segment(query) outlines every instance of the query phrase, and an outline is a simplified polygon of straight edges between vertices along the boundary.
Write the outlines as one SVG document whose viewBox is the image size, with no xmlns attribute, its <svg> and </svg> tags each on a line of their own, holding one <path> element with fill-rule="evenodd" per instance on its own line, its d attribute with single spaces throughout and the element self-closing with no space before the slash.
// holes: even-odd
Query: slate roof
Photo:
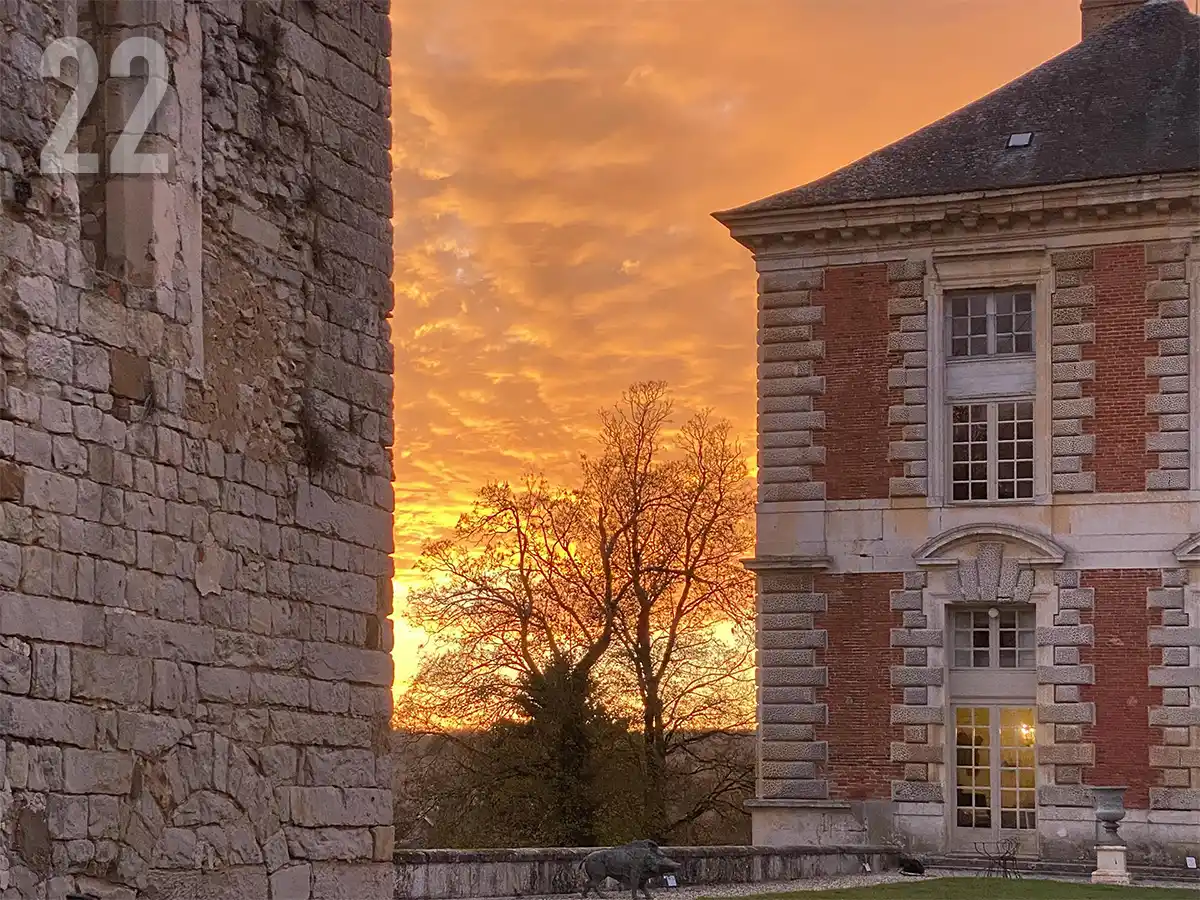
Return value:
<svg viewBox="0 0 1200 900">
<path fill-rule="evenodd" d="M 1151 0 L 1147 4 L 1004 87 L 913 134 L 821 179 L 715 216 L 817 207 L 846 203 L 1050 185 L 1117 177 L 1200 171 L 1200 17 L 1193 15 L 1182 0 Z M 1010 134 L 1034 132 L 1029 148 L 1006 149 Z"/>
</svg>

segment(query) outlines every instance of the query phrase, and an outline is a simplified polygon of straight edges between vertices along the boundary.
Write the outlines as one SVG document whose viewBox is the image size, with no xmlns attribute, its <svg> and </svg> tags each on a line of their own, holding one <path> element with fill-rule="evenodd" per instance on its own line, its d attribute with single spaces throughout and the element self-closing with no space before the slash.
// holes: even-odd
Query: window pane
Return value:
<svg viewBox="0 0 1200 900">
<path fill-rule="evenodd" d="M 988 308 L 988 295 L 978 295 L 969 298 L 969 303 L 970 315 L 975 318 L 981 317 L 986 319 Z"/>
<path fill-rule="evenodd" d="M 987 339 L 985 335 L 981 337 L 972 337 L 969 342 L 969 348 L 968 355 L 973 356 L 982 356 L 987 355 Z"/>
<path fill-rule="evenodd" d="M 997 498 L 1002 499 L 1027 499 L 1033 497 L 1033 452 L 1032 427 L 1033 403 L 1026 401 L 997 403 L 997 457 L 1000 461 L 997 467 Z"/>
<path fill-rule="evenodd" d="M 988 498 L 988 477 L 987 473 L 988 445 L 987 404 L 965 404 L 952 407 L 952 436 L 951 456 L 953 463 L 951 470 L 953 498 L 958 501 L 984 499 Z"/>
<path fill-rule="evenodd" d="M 1006 294 L 996 296 L 996 313 L 995 326 L 997 354 L 1023 353 L 1032 352 L 1032 294 Z"/>
</svg>

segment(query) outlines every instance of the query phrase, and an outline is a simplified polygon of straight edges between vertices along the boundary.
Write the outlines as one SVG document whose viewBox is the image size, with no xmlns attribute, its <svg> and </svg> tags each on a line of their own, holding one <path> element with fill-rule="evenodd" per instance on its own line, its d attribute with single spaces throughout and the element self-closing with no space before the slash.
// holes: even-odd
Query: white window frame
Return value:
<svg viewBox="0 0 1200 900">
<path fill-rule="evenodd" d="M 946 436 L 945 440 L 947 503 L 957 506 L 982 505 L 1019 505 L 1033 503 L 1037 496 L 1038 439 L 1036 395 L 1018 395 L 1014 396 L 948 400 L 945 407 Z M 1033 467 L 1032 492 L 1029 497 L 999 498 L 998 468 L 999 462 L 998 443 L 998 405 L 1003 403 L 1031 403 L 1033 456 L 1031 460 Z M 988 497 L 984 499 L 957 499 L 954 495 L 955 482 L 953 475 L 954 464 L 953 415 L 955 407 L 982 405 L 987 409 L 987 477 Z"/>
<path fill-rule="evenodd" d="M 1033 660 L 1029 666 L 1004 667 L 1000 665 L 1000 614 L 993 618 L 988 616 L 989 634 L 989 665 L 985 667 L 977 666 L 958 666 L 957 661 L 957 636 L 960 632 L 957 626 L 957 618 L 960 613 L 983 614 L 987 617 L 988 606 L 957 604 L 947 610 L 949 641 L 947 649 L 949 669 L 966 673 L 1004 673 L 1037 671 L 1037 647 L 1036 642 L 1037 620 L 1037 607 L 1032 603 L 1012 606 L 1018 614 L 1025 613 L 1031 617 L 1032 627 L 1028 629 L 1034 636 L 1034 644 L 1027 648 L 1022 648 L 1018 645 L 1014 648 L 1017 652 L 1016 662 L 1020 662 L 1020 649 L 1026 649 Z"/>
<path fill-rule="evenodd" d="M 1050 251 L 1044 246 L 987 244 L 931 250 L 928 257 L 931 275 L 927 296 L 927 327 L 930 338 L 928 354 L 928 401 L 930 413 L 927 434 L 930 458 L 928 507 L 939 508 L 955 506 L 950 488 L 951 458 L 949 428 L 950 414 L 938 411 L 949 409 L 949 373 L 957 363 L 978 364 L 979 360 L 950 360 L 946 344 L 947 298 L 965 293 L 995 290 L 1032 289 L 1034 297 L 1034 354 L 1031 383 L 1035 390 L 1035 440 L 1034 499 L 1026 505 L 1048 505 L 1052 503 L 1050 462 L 1052 393 L 1051 322 L 1050 300 L 1053 290 L 1053 274 Z M 981 506 L 985 502 L 976 500 L 970 505 Z M 968 398 L 955 395 L 960 402 Z"/>
<path fill-rule="evenodd" d="M 1036 312 L 1037 304 L 1037 290 L 1035 285 L 1015 285 L 1017 286 L 967 290 L 961 289 L 947 292 L 943 317 L 943 328 L 946 351 L 945 356 L 948 365 L 974 364 L 986 360 L 1029 360 L 1036 356 L 1038 325 Z M 1008 353 L 998 353 L 996 349 L 996 321 L 997 317 L 996 306 L 997 294 L 1029 294 L 1031 306 L 1031 350 Z M 955 300 L 976 298 L 985 297 L 987 304 L 987 352 L 983 354 L 960 356 L 953 356 L 953 324 L 952 305 Z"/>
</svg>

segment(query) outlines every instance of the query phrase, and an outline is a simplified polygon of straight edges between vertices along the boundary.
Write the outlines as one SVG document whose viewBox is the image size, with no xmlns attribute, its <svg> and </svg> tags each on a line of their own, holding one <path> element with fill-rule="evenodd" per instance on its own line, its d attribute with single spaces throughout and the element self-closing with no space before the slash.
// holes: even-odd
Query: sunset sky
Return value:
<svg viewBox="0 0 1200 900">
<path fill-rule="evenodd" d="M 402 623 L 403 593 L 422 542 L 444 534 L 483 483 L 537 469 L 564 480 L 574 477 L 578 451 L 588 449 L 597 413 L 634 380 L 660 378 L 671 382 L 680 408 L 710 406 L 739 426 L 750 454 L 754 448 L 755 281 L 751 259 L 708 214 L 814 179 L 939 118 L 1076 43 L 1081 25 L 1077 0 L 393 0 L 396 418 L 397 679 L 411 674 L 420 637 Z"/>
</svg>

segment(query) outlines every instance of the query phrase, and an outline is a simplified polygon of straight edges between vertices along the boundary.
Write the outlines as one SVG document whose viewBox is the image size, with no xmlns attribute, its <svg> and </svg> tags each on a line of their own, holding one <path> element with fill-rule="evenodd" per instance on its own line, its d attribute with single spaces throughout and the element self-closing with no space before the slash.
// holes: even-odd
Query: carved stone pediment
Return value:
<svg viewBox="0 0 1200 900">
<path fill-rule="evenodd" d="M 1029 603 L 1035 584 L 1035 569 L 1062 565 L 1066 551 L 1050 538 L 1023 528 L 1000 524 L 965 525 L 946 531 L 928 541 L 913 554 L 918 566 L 953 569 L 947 586 L 954 597 L 962 602 L 995 603 Z"/>
<path fill-rule="evenodd" d="M 1200 532 L 1190 536 L 1173 550 L 1176 559 L 1181 563 L 1188 564 L 1195 564 L 1200 563 Z"/>
</svg>

